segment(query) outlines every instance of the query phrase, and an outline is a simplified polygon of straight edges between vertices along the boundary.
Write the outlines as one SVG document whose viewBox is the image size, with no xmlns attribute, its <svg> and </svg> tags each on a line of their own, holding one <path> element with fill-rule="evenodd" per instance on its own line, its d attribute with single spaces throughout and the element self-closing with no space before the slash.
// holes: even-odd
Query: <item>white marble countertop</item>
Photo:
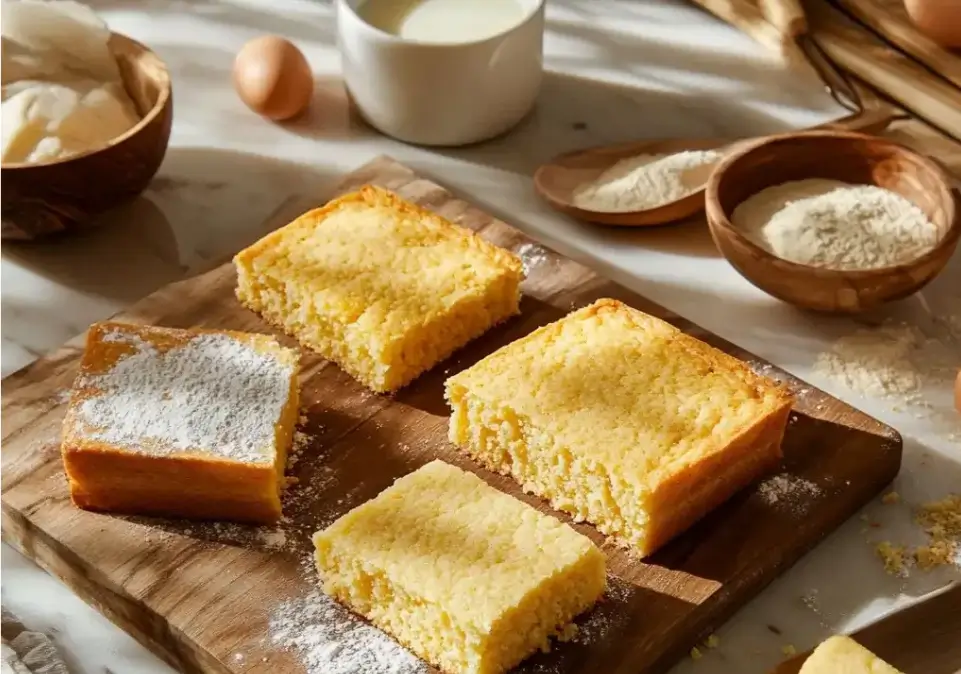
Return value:
<svg viewBox="0 0 961 674">
<path fill-rule="evenodd" d="M 536 111 L 518 130 L 494 142 L 466 149 L 431 151 L 387 140 L 349 118 L 339 85 L 332 13 L 328 3 L 303 1 L 98 0 L 93 3 L 114 28 L 150 45 L 168 62 L 174 80 L 175 120 L 170 149 L 159 177 L 142 199 L 108 216 L 105 226 L 84 236 L 35 245 L 2 246 L 2 371 L 5 376 L 159 286 L 205 268 L 260 235 L 270 215 L 301 194 L 316 193 L 342 173 L 386 152 L 430 175 L 564 253 L 587 262 L 627 286 L 895 426 L 905 437 L 904 465 L 896 486 L 906 505 L 867 508 L 881 526 L 865 535 L 862 521 L 851 520 L 735 616 L 719 632 L 721 646 L 677 665 L 676 673 L 763 672 L 780 659 L 786 643 L 804 650 L 829 632 L 854 629 L 883 611 L 961 575 L 953 568 L 899 578 L 885 575 L 868 539 L 911 537 L 909 505 L 943 496 L 961 483 L 961 448 L 941 428 L 879 400 L 861 399 L 811 371 L 817 353 L 857 326 L 849 320 L 811 317 L 773 300 L 746 282 L 717 254 L 704 227 L 692 225 L 646 230 L 611 230 L 585 227 L 554 214 L 534 196 L 529 175 L 536 164 L 561 151 L 611 141 L 661 137 L 750 135 L 813 125 L 843 114 L 813 80 L 783 70 L 756 44 L 708 15 L 677 0 L 549 0 L 546 60 L 550 72 Z M 3 602 L 32 628 L 51 632 L 78 673 L 170 673 L 168 668 L 61 585 L 4 544 L 2 558 Z M 324 82 L 309 117 L 290 127 L 273 126 L 247 111 L 232 92 L 229 75 L 233 54 L 247 39 L 269 31 L 297 41 Z M 961 260 L 957 254 L 946 272 L 924 295 L 933 307 L 961 287 Z M 917 314 L 921 304 L 909 299 L 891 312 Z"/>
</svg>

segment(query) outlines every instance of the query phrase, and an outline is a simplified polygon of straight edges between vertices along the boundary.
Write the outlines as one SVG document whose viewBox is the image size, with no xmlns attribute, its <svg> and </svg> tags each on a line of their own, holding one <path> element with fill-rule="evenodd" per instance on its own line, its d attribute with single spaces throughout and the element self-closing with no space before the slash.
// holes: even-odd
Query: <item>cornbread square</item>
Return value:
<svg viewBox="0 0 961 674">
<path fill-rule="evenodd" d="M 617 541 L 647 555 L 779 462 L 781 442 L 793 398 L 776 383 L 752 373 L 744 364 L 660 320 L 611 299 L 601 299 L 506 346 L 446 381 L 446 396 L 453 410 L 448 438 L 488 468 L 513 477 L 527 491 L 548 499 L 556 508 L 591 523 Z"/>
<path fill-rule="evenodd" d="M 390 392 L 403 386 L 494 325 L 518 313 L 522 264 L 518 257 L 487 242 L 474 233 L 382 189 L 368 186 L 305 214 L 246 249 L 233 258 L 238 272 L 237 296 L 243 304 L 336 364 L 375 392 Z"/>
<path fill-rule="evenodd" d="M 204 330 L 181 330 L 107 322 L 92 325 L 88 333 L 86 346 L 63 425 L 62 456 L 73 502 L 81 508 L 104 511 L 263 523 L 279 520 L 287 452 L 298 415 L 299 391 L 297 380 L 299 354 L 266 335 Z"/>
<path fill-rule="evenodd" d="M 833 636 L 819 645 L 805 661 L 798 674 L 901 674 L 901 672 L 879 658 L 849 637 L 841 636 Z"/>
<path fill-rule="evenodd" d="M 402 478 L 372 500 L 357 507 L 314 536 L 317 564 L 325 592 L 370 620 L 426 660 L 449 674 L 500 674 L 536 651 L 549 648 L 549 638 L 562 632 L 575 616 L 591 607 L 605 590 L 605 557 L 590 540 L 559 521 L 495 489 L 477 477 L 437 459 Z"/>
</svg>

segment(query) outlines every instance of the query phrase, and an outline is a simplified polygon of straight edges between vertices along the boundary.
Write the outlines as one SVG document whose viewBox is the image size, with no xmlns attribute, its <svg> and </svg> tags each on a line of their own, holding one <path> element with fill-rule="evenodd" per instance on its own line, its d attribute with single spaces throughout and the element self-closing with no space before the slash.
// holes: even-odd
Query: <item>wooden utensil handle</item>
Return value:
<svg viewBox="0 0 961 674">
<path fill-rule="evenodd" d="M 760 0 L 759 4 L 764 17 L 771 24 L 787 39 L 793 40 L 798 36 L 807 32 L 807 23 L 804 11 L 798 0 Z"/>
<path fill-rule="evenodd" d="M 747 0 L 693 0 L 694 3 L 743 32 L 767 48 L 780 53 L 783 49 L 784 36 L 780 31 L 767 21 L 757 5 Z"/>
<path fill-rule="evenodd" d="M 873 107 L 856 114 L 813 127 L 815 129 L 848 131 L 852 131 L 870 134 L 875 134 L 885 130 L 894 120 L 905 117 L 905 115 L 892 107 L 882 103 L 877 107 Z"/>
</svg>

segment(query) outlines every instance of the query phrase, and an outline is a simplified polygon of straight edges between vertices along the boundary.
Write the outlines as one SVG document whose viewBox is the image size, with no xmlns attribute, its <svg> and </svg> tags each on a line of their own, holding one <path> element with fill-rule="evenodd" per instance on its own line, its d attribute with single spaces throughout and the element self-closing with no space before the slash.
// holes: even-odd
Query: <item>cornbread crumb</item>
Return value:
<svg viewBox="0 0 961 674">
<path fill-rule="evenodd" d="M 915 518 L 917 522 L 931 539 L 929 546 L 920 546 L 915 551 L 915 558 L 920 568 L 927 569 L 942 565 L 961 563 L 961 495 L 952 495 L 943 499 L 923 504 Z"/>
<path fill-rule="evenodd" d="M 691 648 L 690 655 L 691 659 L 697 661 L 695 660 L 700 660 L 703 656 L 702 652 L 697 646 Z"/>
<path fill-rule="evenodd" d="M 713 649 L 719 647 L 720 643 L 720 639 L 716 634 L 711 634 L 706 638 L 705 644 L 708 648 Z"/>
<path fill-rule="evenodd" d="M 375 392 L 390 392 L 403 386 L 493 326 L 518 313 L 523 263 L 514 255 L 483 240 L 478 235 L 385 190 L 370 185 L 305 214 L 237 254 L 234 259 L 238 275 L 237 296 L 243 304 L 333 362 Z"/>
<path fill-rule="evenodd" d="M 957 555 L 956 544 L 945 540 L 938 540 L 929 545 L 918 546 L 914 551 L 914 559 L 918 568 L 922 570 L 928 570 L 936 567 L 955 563 Z"/>
<path fill-rule="evenodd" d="M 610 299 L 602 299 L 518 340 L 447 380 L 445 393 L 453 411 L 449 431 L 450 440 L 488 468 L 513 477 L 527 491 L 549 499 L 554 507 L 589 522 L 616 541 L 647 555 L 747 484 L 777 464 L 792 397 L 781 386 L 750 371 L 743 363 L 685 334 L 665 322 Z"/>
<path fill-rule="evenodd" d="M 886 572 L 892 575 L 905 575 L 907 567 L 906 562 L 906 550 L 905 546 L 895 545 L 888 541 L 883 541 L 877 545 L 876 552 L 882 560 Z"/>
<path fill-rule="evenodd" d="M 567 642 L 574 641 L 577 637 L 579 629 L 575 623 L 568 623 L 557 636 L 557 640 L 560 642 Z"/>
<path fill-rule="evenodd" d="M 551 637 L 570 634 L 569 622 L 600 599 L 606 584 L 604 555 L 585 537 L 564 524 L 495 489 L 477 477 L 437 459 L 396 482 L 378 496 L 347 513 L 314 537 L 316 560 L 325 592 L 364 616 L 432 664 L 451 674 L 501 674 L 537 650 L 548 650 Z"/>
<path fill-rule="evenodd" d="M 944 565 L 961 565 L 961 495 L 952 495 L 943 499 L 923 504 L 916 513 L 915 520 L 929 538 L 928 543 L 911 548 L 893 545 L 887 541 L 877 545 L 877 551 L 889 573 L 905 575 L 911 563 L 923 572 Z"/>
<path fill-rule="evenodd" d="M 821 643 L 807 658 L 801 667 L 799 674 L 833 674 L 841 671 L 847 674 L 902 674 L 900 672 L 876 656 L 868 650 L 847 636 L 833 636 Z"/>
<path fill-rule="evenodd" d="M 782 653 L 786 656 L 793 656 L 797 654 L 796 647 L 792 644 L 787 644 L 781 647 Z"/>
<path fill-rule="evenodd" d="M 901 499 L 899 494 L 895 491 L 891 491 L 883 495 L 881 499 L 882 504 L 891 505 L 899 503 Z"/>
</svg>

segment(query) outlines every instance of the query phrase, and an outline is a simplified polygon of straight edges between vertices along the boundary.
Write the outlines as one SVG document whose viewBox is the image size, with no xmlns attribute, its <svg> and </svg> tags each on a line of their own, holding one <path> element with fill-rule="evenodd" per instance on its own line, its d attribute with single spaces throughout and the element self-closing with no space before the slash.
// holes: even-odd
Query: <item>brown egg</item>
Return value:
<svg viewBox="0 0 961 674">
<path fill-rule="evenodd" d="M 905 7 L 909 16 L 919 30 L 935 42 L 945 47 L 952 48 L 961 48 L 961 0 L 905 0 Z"/>
<path fill-rule="evenodd" d="M 233 67 L 233 84 L 240 98 L 253 112 L 275 121 L 290 119 L 303 111 L 309 104 L 313 91 L 313 74 L 303 53 L 289 41 L 279 36 L 269 35 L 256 38 L 246 43 L 236 56 Z"/>
</svg>

